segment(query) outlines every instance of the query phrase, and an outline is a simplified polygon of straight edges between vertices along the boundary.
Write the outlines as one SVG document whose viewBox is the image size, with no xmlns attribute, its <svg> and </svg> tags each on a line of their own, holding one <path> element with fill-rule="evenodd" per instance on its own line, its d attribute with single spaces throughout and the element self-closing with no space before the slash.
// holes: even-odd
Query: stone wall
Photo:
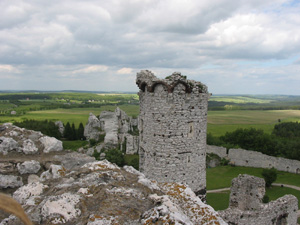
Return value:
<svg viewBox="0 0 300 225">
<path fill-rule="evenodd" d="M 228 156 L 227 153 L 227 149 L 225 147 L 221 147 L 217 146 L 207 145 L 207 153 L 212 153 L 217 155 L 222 158 L 226 158 Z"/>
<path fill-rule="evenodd" d="M 229 208 L 225 210 L 219 211 L 220 216 L 229 224 L 237 224 L 241 225 L 256 224 L 268 224 L 272 225 L 283 224 L 297 224 L 298 201 L 296 197 L 292 195 L 286 195 L 276 200 L 266 204 L 262 204 L 262 199 L 265 194 L 265 183 L 264 179 L 244 174 L 245 175 L 240 175 L 232 180 L 231 193 L 230 195 Z"/>
<path fill-rule="evenodd" d="M 212 146 L 208 145 L 207 148 L 207 153 L 213 153 L 223 158 L 227 158 L 230 160 L 230 164 L 238 166 L 252 167 L 263 168 L 270 168 L 274 167 L 276 170 L 300 174 L 300 161 L 294 160 L 278 157 L 269 156 L 259 152 L 241 149 L 229 149 L 226 155 L 226 148 L 216 146 Z"/>
<path fill-rule="evenodd" d="M 137 74 L 137 84 L 140 89 L 139 93 L 140 101 L 139 129 L 140 145 L 139 153 L 140 157 L 140 171 L 144 173 L 148 178 L 157 180 L 159 182 L 182 182 L 186 183 L 198 194 L 205 194 L 206 184 L 206 167 L 205 169 L 206 150 L 207 108 L 209 95 L 206 86 L 199 82 L 188 80 L 179 73 L 174 73 L 165 79 L 158 79 L 151 72 L 146 70 Z"/>
</svg>

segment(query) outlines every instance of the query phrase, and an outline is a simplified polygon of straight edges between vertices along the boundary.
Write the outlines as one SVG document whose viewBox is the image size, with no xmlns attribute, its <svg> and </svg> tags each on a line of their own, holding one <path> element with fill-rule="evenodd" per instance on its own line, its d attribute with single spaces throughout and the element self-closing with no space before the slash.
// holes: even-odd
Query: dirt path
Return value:
<svg viewBox="0 0 300 225">
<path fill-rule="evenodd" d="M 207 193 L 216 193 L 226 191 L 230 191 L 230 188 L 224 188 L 220 189 L 208 190 Z"/>
<path fill-rule="evenodd" d="M 290 188 L 300 191 L 300 187 L 292 185 L 278 183 L 274 183 L 271 185 L 278 186 L 286 187 Z"/>
</svg>

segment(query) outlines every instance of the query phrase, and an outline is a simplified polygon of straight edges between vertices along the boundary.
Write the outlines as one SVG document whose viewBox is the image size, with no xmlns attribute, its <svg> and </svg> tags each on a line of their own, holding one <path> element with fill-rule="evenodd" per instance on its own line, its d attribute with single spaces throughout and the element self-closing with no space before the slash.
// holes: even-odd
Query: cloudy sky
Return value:
<svg viewBox="0 0 300 225">
<path fill-rule="evenodd" d="M 148 0 L 53 0 L 49 1 L 37 0 L 0 0 L 0 90 L 67 90 L 112 91 L 137 91 L 135 80 L 136 73 L 143 69 L 151 70 L 159 77 L 164 77 L 177 70 L 192 79 L 205 83 L 212 94 L 281 94 L 300 95 L 300 0 Z"/>
</svg>

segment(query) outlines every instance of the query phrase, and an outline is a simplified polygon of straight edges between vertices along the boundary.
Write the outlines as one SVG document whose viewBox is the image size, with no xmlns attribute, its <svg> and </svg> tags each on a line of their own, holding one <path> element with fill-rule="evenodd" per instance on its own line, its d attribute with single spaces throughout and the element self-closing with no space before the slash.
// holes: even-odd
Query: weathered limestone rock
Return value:
<svg viewBox="0 0 300 225">
<path fill-rule="evenodd" d="M 6 137 L 0 137 L 0 154 L 7 155 L 9 151 L 14 151 L 18 152 L 19 150 L 19 146 L 17 142 L 12 138 Z"/>
<path fill-rule="evenodd" d="M 165 79 L 158 79 L 148 70 L 142 71 L 137 74 L 136 82 L 139 88 L 140 106 L 139 124 L 140 144 L 139 148 L 140 162 L 140 169 L 149 179 L 155 179 L 160 182 L 182 182 L 186 183 L 198 194 L 204 196 L 206 191 L 206 139 L 208 99 L 210 95 L 207 90 L 207 87 L 202 83 L 187 79 L 179 73 L 174 73 Z"/>
<path fill-rule="evenodd" d="M 40 179 L 42 181 L 48 180 L 51 179 L 55 179 L 65 176 L 66 172 L 66 170 L 63 166 L 59 165 L 51 165 L 49 169 L 49 170 L 46 171 L 41 174 Z"/>
<path fill-rule="evenodd" d="M 92 139 L 97 140 L 98 142 L 99 138 L 100 133 L 101 135 L 100 126 L 100 122 L 99 120 L 94 114 L 90 113 L 88 121 L 84 129 L 84 136 L 85 136 L 87 140 Z"/>
<path fill-rule="evenodd" d="M 40 181 L 40 177 L 35 174 L 30 174 L 27 179 L 27 183 L 30 184 L 30 183 L 39 182 Z"/>
<path fill-rule="evenodd" d="M 182 184 L 170 183 L 166 183 L 160 184 L 154 181 L 149 180 L 141 173 L 133 168 L 128 166 L 123 169 L 105 160 L 104 161 L 90 162 L 60 178 L 46 180 L 42 183 L 38 182 L 31 183 L 24 186 L 15 191 L 13 197 L 22 204 L 27 214 L 34 224 L 87 224 L 91 225 L 106 224 L 125 224 L 129 225 L 148 224 L 185 224 L 189 225 L 198 224 L 203 224 L 220 225 L 226 224 L 214 210 L 209 206 L 204 204 L 200 200 L 191 190 L 188 186 Z M 13 217 L 8 217 L 2 221 L 7 225 L 21 225 L 22 223 Z"/>
<path fill-rule="evenodd" d="M 116 112 L 104 111 L 100 113 L 100 118 L 101 128 L 102 126 L 105 133 L 105 136 L 104 141 L 105 145 L 109 145 L 114 146 L 118 145 L 118 139 L 119 123 L 118 118 Z"/>
<path fill-rule="evenodd" d="M 36 147 L 34 143 L 31 139 L 28 139 L 23 142 L 23 146 L 22 151 L 26 154 L 36 154 L 34 153 L 38 152 L 38 148 Z"/>
<path fill-rule="evenodd" d="M 127 134 L 125 135 L 126 139 L 126 154 L 136 154 L 138 153 L 139 145 L 139 137 L 137 136 L 129 135 L 131 134 Z"/>
<path fill-rule="evenodd" d="M 18 163 L 17 166 L 18 170 L 20 174 L 32 174 L 37 173 L 40 169 L 41 167 L 39 162 L 34 160 L 30 160 L 32 161 L 26 161 L 22 163 Z"/>
<path fill-rule="evenodd" d="M 16 201 L 17 200 L 20 204 L 29 205 L 30 199 L 31 201 L 33 196 L 34 197 L 41 195 L 46 188 L 48 188 L 48 186 L 43 184 L 39 182 L 33 182 L 31 183 L 30 183 L 21 187 L 14 192 L 13 197 Z M 29 203 L 26 203 L 27 202 Z"/>
<path fill-rule="evenodd" d="M 0 188 L 14 188 L 19 187 L 23 185 L 22 178 L 20 176 L 8 175 L 4 175 L 0 174 Z"/>
<path fill-rule="evenodd" d="M 232 184 L 230 198 L 229 208 L 225 210 L 219 212 L 221 216 L 224 220 L 230 224 L 248 225 L 249 224 L 268 224 L 272 225 L 283 224 L 287 224 L 296 225 L 297 221 L 298 201 L 296 197 L 292 195 L 286 195 L 278 199 L 267 204 L 262 204 L 262 199 L 265 193 L 265 181 L 261 178 L 256 177 L 243 174 L 245 175 L 240 175 L 232 180 Z"/>
<path fill-rule="evenodd" d="M 60 223 L 65 223 L 71 220 L 73 220 L 77 217 L 81 215 L 81 211 L 77 206 L 80 200 L 80 195 L 68 193 L 66 193 L 56 196 L 52 196 L 45 200 L 44 201 L 43 206 L 41 209 L 41 213 L 42 219 L 46 219 L 50 220 L 53 224 Z M 59 214 L 60 218 L 57 217 Z"/>
<path fill-rule="evenodd" d="M 44 149 L 43 152 L 46 153 L 52 152 L 55 151 L 61 151 L 63 150 L 62 141 L 60 141 L 53 137 L 44 136 L 39 139 L 42 144 L 44 145 Z"/>
<path fill-rule="evenodd" d="M 59 131 L 62 136 L 64 135 L 64 131 L 65 129 L 63 124 L 62 121 L 56 121 L 55 124 L 58 128 Z"/>
</svg>

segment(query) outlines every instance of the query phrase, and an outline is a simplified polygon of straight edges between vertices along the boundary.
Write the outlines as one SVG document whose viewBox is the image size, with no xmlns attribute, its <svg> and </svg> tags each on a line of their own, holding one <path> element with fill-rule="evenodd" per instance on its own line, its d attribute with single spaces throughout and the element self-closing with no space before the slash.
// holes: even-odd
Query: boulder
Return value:
<svg viewBox="0 0 300 225">
<path fill-rule="evenodd" d="M 17 166 L 18 170 L 20 174 L 33 174 L 37 173 L 40 169 L 41 167 L 39 162 L 34 160 L 30 160 L 32 161 L 26 161 L 22 163 L 18 163 Z"/>
<path fill-rule="evenodd" d="M 38 149 L 35 144 L 31 139 L 28 139 L 23 142 L 23 146 L 22 151 L 26 154 L 34 154 L 39 151 L 38 150 Z"/>
<path fill-rule="evenodd" d="M 43 192 L 48 186 L 43 184 L 39 182 L 33 182 L 23 186 L 16 190 L 13 194 L 13 198 L 19 202 L 21 204 L 27 205 L 26 202 L 26 201 L 30 200 L 30 197 L 32 200 L 32 197 L 38 196 L 43 193 Z"/>
<path fill-rule="evenodd" d="M 9 151 L 10 152 L 14 152 L 13 151 L 17 152 L 21 150 L 19 150 L 19 146 L 18 144 L 13 138 L 7 137 L 0 137 L 0 153 L 4 154 L 2 155 L 7 155 Z"/>
<path fill-rule="evenodd" d="M 63 166 L 59 165 L 51 165 L 49 169 L 49 170 L 46 171 L 41 174 L 40 179 L 42 181 L 48 180 L 51 179 L 56 179 L 62 177 L 66 174 L 66 170 Z"/>
<path fill-rule="evenodd" d="M 23 184 L 22 178 L 20 176 L 8 175 L 4 175 L 0 174 L 0 188 L 14 188 L 22 186 Z"/>
<path fill-rule="evenodd" d="M 62 141 L 60 141 L 53 137 L 44 136 L 39 139 L 42 144 L 43 144 L 44 148 L 43 152 L 46 153 L 52 152 L 55 151 L 62 151 L 63 149 Z"/>
</svg>

